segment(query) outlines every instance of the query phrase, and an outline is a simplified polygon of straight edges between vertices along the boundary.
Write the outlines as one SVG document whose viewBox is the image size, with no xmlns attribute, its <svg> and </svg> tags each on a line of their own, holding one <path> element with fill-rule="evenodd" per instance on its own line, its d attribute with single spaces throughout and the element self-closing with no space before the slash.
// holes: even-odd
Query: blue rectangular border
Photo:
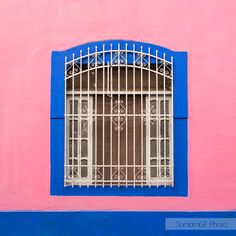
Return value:
<svg viewBox="0 0 236 236">
<path fill-rule="evenodd" d="M 188 147 L 187 145 L 188 129 L 187 91 L 187 52 L 174 52 L 159 46 L 139 42 L 118 40 L 108 41 L 90 43 L 83 45 L 64 51 L 52 53 L 51 98 L 50 141 L 51 171 L 51 177 L 50 194 L 56 196 L 183 196 L 183 197 L 188 195 L 188 172 L 187 153 Z M 174 169 L 174 178 L 175 186 L 173 187 L 167 186 L 153 187 L 111 187 L 80 187 L 76 186 L 72 187 L 64 187 L 64 65 L 65 57 L 71 58 L 72 54 L 79 55 L 80 50 L 83 50 L 89 46 L 91 48 L 91 52 L 94 51 L 95 45 L 101 48 L 103 44 L 110 45 L 111 42 L 116 49 L 118 43 L 124 46 L 127 42 L 131 47 L 134 43 L 137 48 L 143 46 L 143 51 L 150 49 L 154 52 L 157 49 L 162 56 L 165 52 L 166 57 L 170 60 L 170 56 L 174 58 Z"/>
</svg>

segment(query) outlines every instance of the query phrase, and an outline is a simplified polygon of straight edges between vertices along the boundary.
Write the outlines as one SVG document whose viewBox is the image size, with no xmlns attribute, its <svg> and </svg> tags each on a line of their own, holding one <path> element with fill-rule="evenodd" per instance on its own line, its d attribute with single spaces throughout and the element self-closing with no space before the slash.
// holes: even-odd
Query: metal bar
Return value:
<svg viewBox="0 0 236 236">
<path fill-rule="evenodd" d="M 119 181 L 121 177 L 120 172 L 121 171 L 120 168 L 120 128 L 121 130 L 120 123 L 120 115 L 118 118 L 118 146 L 117 160 L 118 164 L 118 179 Z M 118 42 L 118 66 L 119 64 L 118 69 L 118 91 L 120 91 L 120 45 Z M 118 114 L 120 114 L 120 102 L 121 104 L 120 96 L 120 92 L 118 95 Z M 118 181 L 118 186 L 120 186 L 120 185 Z"/>
<path fill-rule="evenodd" d="M 164 74 L 163 79 L 164 80 L 163 83 L 164 96 L 163 97 L 163 114 L 166 114 L 166 97 L 165 93 L 166 89 L 166 84 L 165 69 L 166 66 L 165 61 L 165 52 L 163 55 L 163 68 L 164 66 L 163 70 Z M 166 142 L 165 140 L 163 141 L 164 143 L 164 156 L 165 160 L 164 162 L 166 165 Z M 166 119 L 164 118 L 163 124 L 164 126 L 163 131 L 164 129 L 164 138 L 166 137 Z M 164 167 L 164 176 L 166 182 L 166 167 Z M 164 185 L 166 188 L 166 183 Z"/>
<path fill-rule="evenodd" d="M 87 167 L 87 186 L 92 184 L 93 175 L 92 171 L 93 165 L 93 120 L 92 116 L 93 110 L 93 99 L 90 95 L 89 99 L 88 113 L 90 116 L 88 114 L 87 120 L 88 129 L 87 132 L 88 135 L 87 140 L 88 140 L 87 147 L 88 148 Z"/>
<path fill-rule="evenodd" d="M 148 75 L 148 91 L 149 95 L 148 93 L 149 100 L 148 98 L 149 102 L 149 116 L 151 116 L 151 94 L 150 92 L 151 88 L 150 73 L 150 66 L 151 68 L 150 59 L 150 48 L 148 48 L 148 68 L 149 66 Z M 150 128 L 151 130 L 151 126 L 149 121 L 149 138 L 150 136 L 151 132 Z M 151 148 L 151 143 L 149 140 L 149 146 L 150 144 L 149 148 Z M 150 182 L 149 180 L 149 187 L 151 187 Z M 151 157 L 150 160 L 151 162 Z"/>
<path fill-rule="evenodd" d="M 145 114 L 135 114 L 131 113 L 126 115 L 129 117 L 144 117 L 147 115 Z M 173 115 L 171 114 L 166 114 L 165 116 L 160 114 L 161 115 L 156 115 L 154 114 L 149 116 L 152 118 L 155 118 L 157 116 L 162 118 L 166 117 L 170 117 Z M 102 116 L 100 117 L 104 116 L 101 114 L 87 114 L 89 118 L 90 117 L 97 117 L 95 116 L 99 117 Z M 108 117 L 112 116 L 115 117 L 119 116 L 123 116 L 123 114 L 105 114 L 103 115 L 106 116 L 110 116 Z M 74 114 L 68 114 L 65 116 L 69 117 L 73 117 L 71 116 L 77 117 L 82 116 L 77 114 L 72 115 Z"/>
<path fill-rule="evenodd" d="M 64 171 L 64 180 L 69 178 L 68 177 L 67 174 L 68 173 L 68 169 L 66 168 L 66 164 L 68 164 L 68 158 L 69 160 L 67 151 L 68 150 L 67 148 L 68 142 L 67 144 L 68 140 L 67 142 L 68 131 L 67 126 L 68 128 L 68 119 L 66 115 L 67 113 L 67 92 L 66 94 L 67 88 L 67 82 L 66 78 L 67 72 L 67 67 L 66 65 L 67 61 L 67 57 L 65 57 L 65 61 L 64 76 L 64 87 L 65 85 L 64 92 L 65 109 L 65 113 L 64 117 L 65 115 L 64 132 L 64 137 L 65 141 L 64 148 L 64 166 L 65 164 Z M 64 185 L 65 185 L 65 181 L 64 181 Z"/>
<path fill-rule="evenodd" d="M 170 140 L 170 138 L 166 138 L 168 137 L 164 138 L 152 137 L 148 139 L 153 140 Z M 89 138 L 83 138 L 83 140 L 89 140 Z M 74 138 L 74 140 L 79 140 L 79 138 Z M 67 139 L 70 140 L 72 140 L 72 138 Z M 92 103 L 92 102 L 91 101 L 91 103 Z"/>
<path fill-rule="evenodd" d="M 143 106 L 143 68 L 142 70 L 143 64 L 143 48 L 141 45 L 141 71 L 140 69 L 141 73 L 141 86 L 140 91 L 141 89 L 140 93 L 141 97 L 141 114 L 143 114 L 143 109 L 144 111 Z M 142 166 L 144 162 L 143 147 L 144 146 L 143 139 L 143 116 L 141 116 L 141 123 L 140 121 L 141 125 L 141 166 Z M 140 167 L 141 169 L 141 179 L 144 180 L 144 168 Z M 143 182 L 141 182 L 141 187 L 143 187 Z"/>
<path fill-rule="evenodd" d="M 74 160 L 74 131 L 75 133 L 74 126 L 74 116 L 72 118 L 72 179 L 74 179 L 74 163 L 75 165 Z M 72 78 L 72 91 L 75 91 L 74 90 L 74 62 L 75 64 L 74 60 L 75 56 L 73 52 L 73 57 L 72 72 L 73 77 Z M 75 113 L 74 112 L 74 92 L 73 92 L 72 97 L 72 112 L 73 116 Z M 73 181 L 72 183 L 72 188 L 73 186 Z"/>
<path fill-rule="evenodd" d="M 104 165 L 100 164 L 102 165 L 97 165 L 95 166 L 102 167 L 104 166 L 105 167 L 118 167 L 118 165 Z M 136 167 L 141 167 L 139 166 L 143 167 L 147 167 L 146 166 L 145 164 L 141 165 L 139 164 L 135 164 L 137 165 L 127 165 L 127 167 L 131 167 L 135 166 Z M 88 165 L 85 164 L 80 166 L 85 167 Z M 119 165 L 122 167 L 126 167 L 126 165 Z M 151 165 L 150 163 L 150 166 L 155 167 L 157 166 L 155 165 Z M 67 166 L 73 166 L 71 165 L 64 165 Z M 168 166 L 170 165 L 165 165 Z M 164 159 L 163 157 L 162 159 Z"/>
<path fill-rule="evenodd" d="M 90 95 L 94 95 L 96 94 L 101 95 L 105 94 L 106 96 L 107 92 L 105 91 L 101 91 L 97 90 L 99 91 L 90 90 Z M 121 95 L 126 95 L 126 91 L 109 91 L 109 94 L 116 95 L 120 94 Z M 147 91 L 143 90 L 142 93 L 144 95 L 149 95 L 149 93 L 152 95 L 156 95 L 156 90 L 154 91 L 150 91 L 150 93 L 147 89 Z M 127 94 L 130 95 L 140 95 L 141 93 L 141 91 L 127 91 Z M 82 91 L 80 92 L 84 95 L 87 95 L 87 91 Z M 165 95 L 171 95 L 171 92 L 166 91 Z M 161 91 L 159 91 L 159 95 L 163 95 L 164 93 Z M 70 95 L 73 93 L 70 91 L 68 91 L 67 94 Z M 77 95 L 80 93 L 77 91 L 75 91 L 74 94 Z"/>
<path fill-rule="evenodd" d="M 173 57 L 171 57 L 171 74 L 173 78 L 171 81 L 171 91 L 172 95 L 171 100 L 171 110 L 169 112 L 171 115 L 171 122 L 169 123 L 170 127 L 170 129 L 169 129 L 171 133 L 170 138 L 171 136 L 171 142 L 169 146 L 171 149 L 170 155 L 171 161 L 170 160 L 171 168 L 171 173 L 172 187 L 174 187 L 174 157 L 173 153 L 174 149 L 174 138 L 173 134 L 174 120 L 173 114 L 174 110 L 174 88 L 173 90 L 174 82 L 174 72 L 173 67 L 174 67 Z"/>
<path fill-rule="evenodd" d="M 151 178 L 151 176 L 150 171 L 151 173 L 150 164 L 150 115 L 149 117 L 150 111 L 150 102 L 148 96 L 146 99 L 146 180 L 148 185 L 149 185 Z"/>
<path fill-rule="evenodd" d="M 97 136 L 97 116 L 95 116 L 95 161 L 94 165 L 95 163 L 94 169 L 95 177 L 94 175 L 95 186 L 96 188 L 97 182 L 97 174 L 98 176 L 97 171 L 98 171 L 96 166 L 97 164 L 97 141 L 98 143 Z M 95 46 L 95 91 L 97 91 L 98 84 L 97 79 L 97 46 Z M 97 99 L 98 101 L 97 92 L 95 95 L 95 114 L 98 114 L 98 108 L 97 103 L 98 103 Z"/>
<path fill-rule="evenodd" d="M 126 42 L 125 52 L 126 56 L 126 60 L 125 75 L 125 84 L 126 90 L 125 88 L 126 94 L 125 93 L 126 101 L 126 136 L 125 141 L 126 139 L 126 146 L 125 144 L 126 150 L 126 158 L 125 156 L 126 169 L 125 174 L 126 172 L 126 179 L 125 177 L 126 183 L 126 188 L 128 184 L 128 167 L 127 169 L 128 163 L 128 72 L 127 68 L 128 60 L 128 56 L 127 51 L 128 45 Z"/>
<path fill-rule="evenodd" d="M 78 151 L 79 157 L 78 165 L 79 163 L 78 172 L 79 172 L 78 175 L 80 180 L 81 180 L 81 164 L 82 148 L 81 141 L 82 131 L 81 133 L 82 125 L 82 119 L 80 115 L 79 117 L 78 125 L 79 129 L 79 141 L 78 139 L 79 147 Z M 80 73 L 80 84 L 79 88 L 80 86 L 79 93 L 79 110 L 78 114 L 82 114 L 81 109 L 82 111 L 82 88 L 83 84 L 82 79 L 82 73 Z M 82 70 L 82 58 L 80 61 L 80 70 Z M 82 50 L 80 50 L 80 55 L 82 55 Z M 79 183 L 80 188 L 81 186 L 81 181 Z"/>
<path fill-rule="evenodd" d="M 164 180 L 160 179 L 156 180 L 158 179 L 152 179 L 149 181 L 152 186 L 157 184 L 155 183 L 158 183 L 160 185 L 164 185 Z M 140 183 L 141 185 L 142 180 L 129 180 L 129 183 L 137 183 L 135 184 Z M 113 183 L 114 184 L 119 182 L 118 180 L 106 180 L 106 183 L 110 183 L 110 185 L 112 181 Z M 67 182 L 74 182 L 74 185 L 80 181 L 81 180 L 76 179 L 74 180 L 67 180 Z M 170 186 L 172 185 L 172 181 L 167 179 L 166 182 L 167 185 Z M 87 179 L 82 179 L 81 182 L 85 184 L 83 185 L 87 184 Z M 120 179 L 120 184 L 124 184 L 124 185 L 126 184 L 125 180 L 121 180 Z M 98 181 L 97 186 L 103 186 L 103 183 L 99 183 Z M 90 184 L 90 186 L 94 186 L 94 184 Z M 134 186 L 130 184 L 129 184 L 129 186 Z M 141 165 L 137 166 L 140 167 L 140 166 Z"/>
<path fill-rule="evenodd" d="M 163 73 L 158 71 L 156 71 L 150 68 L 143 67 L 142 69 L 148 71 L 150 70 L 150 72 L 157 73 L 160 75 L 163 75 Z M 94 68 L 88 68 L 88 69 L 81 71 L 83 72 L 78 72 L 74 74 L 75 76 L 80 74 L 81 73 L 86 73 L 86 72 L 94 70 Z M 136 65 L 128 64 L 127 67 L 130 68 L 140 68 L 140 66 Z M 166 74 L 166 78 L 171 79 L 172 79 L 172 77 L 167 75 Z M 113 64 L 113 67 L 117 67 L 120 65 L 116 64 Z M 68 75 L 66 79 L 68 79 L 72 78 L 72 75 L 69 76 Z M 107 65 L 103 66 L 100 66 L 100 68 L 105 67 L 107 67 Z"/>
<path fill-rule="evenodd" d="M 112 130 L 113 124 L 112 126 L 113 120 L 112 122 L 113 116 L 112 118 L 113 110 L 113 97 L 111 94 L 110 108 L 110 112 L 111 116 L 110 117 L 110 163 L 113 164 L 112 162 L 113 158 L 112 151 Z M 110 90 L 112 91 L 113 90 L 112 71 L 112 65 L 113 67 L 112 58 L 112 44 L 110 45 L 111 51 L 111 55 L 110 53 L 111 60 L 110 65 L 111 63 L 110 70 L 110 84 L 111 82 L 110 86 Z M 110 187 L 112 187 L 113 178 L 113 174 L 112 167 L 110 169 L 110 177 L 111 181 L 110 183 Z"/>
<path fill-rule="evenodd" d="M 133 161 L 134 165 L 136 164 L 135 159 L 135 153 L 136 155 L 135 150 L 135 115 L 133 118 Z M 135 91 L 135 67 L 133 67 L 133 91 Z M 133 65 L 135 65 L 135 44 L 133 44 Z M 135 94 L 133 94 L 133 114 L 135 114 Z M 133 169 L 133 176 L 134 180 L 136 180 L 136 172 L 134 167 Z M 135 186 L 135 181 L 134 182 L 134 188 Z"/>
<path fill-rule="evenodd" d="M 77 58 L 74 59 L 77 60 L 84 59 L 89 56 L 91 57 L 94 56 L 95 53 L 90 53 L 81 57 L 81 56 Z M 110 49 L 108 50 L 103 51 L 106 53 L 117 53 L 118 51 L 118 49 Z M 127 52 L 130 53 L 134 53 L 139 54 L 140 52 L 141 51 L 132 50 L 128 50 L 127 48 Z M 151 59 L 163 59 L 160 57 L 156 58 L 156 56 L 154 55 L 150 55 Z M 143 52 L 144 57 L 145 56 L 148 56 L 148 53 Z M 72 60 L 68 61 L 67 60 L 67 64 L 73 63 L 72 62 Z M 169 61 L 166 60 L 167 63 L 168 61 L 168 64 L 173 62 Z M 104 52 L 102 51 L 98 51 L 98 53 L 102 53 Z"/>
<path fill-rule="evenodd" d="M 160 118 L 159 120 L 160 114 L 159 97 L 159 77 L 157 72 L 156 74 L 156 136 L 158 139 L 156 144 L 157 146 L 157 177 L 161 178 L 160 177 L 160 170 L 161 172 L 160 163 L 161 163 L 160 156 L 161 155 L 160 150 L 160 139 L 159 141 L 160 135 Z M 156 49 L 156 71 L 158 71 L 158 52 Z M 158 183 L 157 186 L 158 188 Z"/>
<path fill-rule="evenodd" d="M 102 99 L 103 97 L 102 104 L 102 120 L 103 124 L 102 125 L 103 131 L 102 138 L 103 136 L 102 145 L 102 151 L 103 149 L 102 158 L 103 167 L 102 169 L 103 171 L 102 172 L 103 176 L 102 181 L 103 179 L 103 186 L 104 188 L 105 174 L 105 167 L 104 169 L 105 161 L 105 115 L 104 117 L 105 111 L 105 95 L 103 92 Z M 103 67 L 103 90 L 105 93 L 105 67 Z M 103 45 L 103 66 L 105 62 L 105 52 L 104 54 L 105 49 L 105 45 Z"/>
<path fill-rule="evenodd" d="M 89 95 L 90 91 L 90 88 L 89 90 L 90 82 L 90 74 L 88 71 L 88 75 L 87 90 L 87 104 L 88 108 L 87 110 L 89 115 L 90 111 L 89 113 L 90 103 L 90 98 L 89 100 L 90 94 Z M 87 68 L 91 67 L 90 66 L 90 57 L 88 56 Z M 87 169 L 88 167 L 87 172 L 88 170 L 87 174 L 89 172 L 89 168 L 91 168 L 91 166 L 89 167 L 88 165 Z M 90 49 L 88 46 L 88 54 L 89 56 Z M 89 187 L 89 181 L 87 181 L 87 187 Z M 88 163 L 88 156 L 87 158 L 87 165 Z M 81 116 L 82 114 L 82 109 L 81 111 Z M 87 148 L 88 148 L 88 142 L 87 144 Z M 88 153 L 89 155 L 88 151 L 87 149 L 87 155 Z M 89 128 L 89 124 L 88 122 L 88 126 Z M 95 148 L 95 152 L 96 154 L 96 150 Z M 81 102 L 82 104 L 82 101 Z M 82 142 L 81 143 L 82 145 Z"/>
</svg>

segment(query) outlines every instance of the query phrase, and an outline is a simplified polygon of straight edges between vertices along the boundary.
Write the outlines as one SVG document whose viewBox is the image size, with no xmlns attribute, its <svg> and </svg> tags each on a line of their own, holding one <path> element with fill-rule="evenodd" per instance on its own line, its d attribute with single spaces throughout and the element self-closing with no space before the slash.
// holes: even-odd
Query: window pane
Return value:
<svg viewBox="0 0 236 236">
<path fill-rule="evenodd" d="M 69 161 L 69 165 L 74 165 L 75 166 L 76 165 L 77 167 L 78 163 L 78 159 L 76 158 L 70 158 Z"/>
<path fill-rule="evenodd" d="M 72 155 L 72 140 L 70 140 L 69 143 L 69 157 L 73 156 Z"/>
<path fill-rule="evenodd" d="M 169 177 L 170 175 L 170 168 L 168 167 L 161 167 L 161 177 Z"/>
<path fill-rule="evenodd" d="M 79 177 L 78 176 L 78 166 L 77 168 L 78 164 L 78 159 L 76 158 L 73 158 L 69 159 L 69 166 L 70 164 L 69 171 L 69 177 L 73 177 L 72 176 L 75 178 Z"/>
<path fill-rule="evenodd" d="M 78 114 L 78 101 L 76 99 L 74 102 L 74 113 L 77 114 Z"/>
<path fill-rule="evenodd" d="M 167 127 L 165 129 L 165 137 L 169 137 L 169 120 L 167 120 L 163 121 L 165 120 L 161 120 L 161 136 L 163 139 L 164 135 L 164 127 Z M 165 122 L 165 126 L 164 125 Z"/>
<path fill-rule="evenodd" d="M 86 100 L 82 100 L 82 102 L 81 107 L 82 105 L 81 109 L 81 113 L 84 114 L 88 114 L 88 101 Z"/>
<path fill-rule="evenodd" d="M 157 177 L 157 160 L 156 159 L 152 159 L 151 162 L 151 177 Z"/>
<path fill-rule="evenodd" d="M 71 139 L 69 142 L 69 156 L 71 157 L 75 156 L 73 157 L 77 157 L 78 153 L 78 141 L 76 140 L 72 141 Z M 74 153 L 73 154 L 72 147 L 74 149 Z"/>
<path fill-rule="evenodd" d="M 166 177 L 170 177 L 170 170 L 169 172 L 170 168 L 168 167 L 166 167 Z"/>
<path fill-rule="evenodd" d="M 166 140 L 166 157 L 169 157 L 169 140 Z"/>
<path fill-rule="evenodd" d="M 82 177 L 87 177 L 88 173 L 88 166 L 87 168 L 88 163 L 87 160 L 81 160 L 81 177 L 84 178 Z"/>
<path fill-rule="evenodd" d="M 169 100 L 165 100 L 165 112 L 164 109 L 164 100 L 161 100 L 160 103 L 160 110 L 161 112 L 159 113 L 163 114 L 166 113 L 164 114 L 169 114 Z"/>
<path fill-rule="evenodd" d="M 76 100 L 74 100 L 74 110 L 74 114 L 78 114 L 78 101 Z M 70 102 L 70 106 L 69 113 L 72 114 L 73 114 L 73 102 L 71 99 Z"/>
<path fill-rule="evenodd" d="M 151 100 L 150 108 L 150 112 L 151 114 L 152 115 L 157 113 L 157 105 L 156 100 Z"/>
<path fill-rule="evenodd" d="M 170 160 L 167 158 L 163 159 L 161 159 L 161 165 L 169 165 L 170 164 Z"/>
<path fill-rule="evenodd" d="M 166 100 L 165 103 L 166 104 L 165 111 L 166 114 L 169 114 L 169 100 Z"/>
<path fill-rule="evenodd" d="M 87 157 L 88 155 L 88 153 L 87 140 L 82 140 L 81 143 L 81 157 Z"/>
<path fill-rule="evenodd" d="M 88 121 L 86 120 L 82 120 L 81 123 L 81 136 L 82 138 L 86 138 L 88 135 Z"/>
<path fill-rule="evenodd" d="M 161 140 L 161 157 L 169 157 L 169 140 Z"/>
<path fill-rule="evenodd" d="M 165 167 L 161 167 L 161 177 L 165 177 Z"/>
<path fill-rule="evenodd" d="M 157 141 L 155 140 L 151 140 L 150 144 L 151 146 L 150 150 L 151 156 L 152 157 L 156 157 L 157 155 Z"/>
<path fill-rule="evenodd" d="M 71 139 L 72 135 L 72 120 L 70 120 L 69 123 L 69 136 Z"/>
<path fill-rule="evenodd" d="M 78 155 L 78 141 L 76 140 L 74 140 L 74 157 L 77 157 Z"/>
<path fill-rule="evenodd" d="M 157 120 L 151 120 L 150 132 L 151 138 L 153 137 L 157 137 Z"/>
<path fill-rule="evenodd" d="M 164 140 L 161 140 L 161 157 L 164 157 Z"/>
<path fill-rule="evenodd" d="M 73 122 L 74 124 L 74 138 L 77 138 L 78 136 L 78 120 L 74 120 L 74 123 L 73 120 L 70 120 L 69 123 L 69 137 L 72 138 L 73 136 L 72 130 L 73 126 Z"/>
</svg>

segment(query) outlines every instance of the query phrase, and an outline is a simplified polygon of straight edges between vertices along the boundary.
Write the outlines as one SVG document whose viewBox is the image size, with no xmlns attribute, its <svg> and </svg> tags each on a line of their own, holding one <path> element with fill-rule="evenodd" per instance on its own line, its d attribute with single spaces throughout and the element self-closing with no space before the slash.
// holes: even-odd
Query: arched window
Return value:
<svg viewBox="0 0 236 236">
<path fill-rule="evenodd" d="M 51 192 L 60 195 L 172 195 L 186 195 L 187 191 L 187 108 L 186 53 L 174 52 L 154 45 L 130 41 L 106 41 L 87 44 L 62 52 L 55 52 L 52 57 L 51 136 Z M 63 123 L 63 128 L 59 133 L 59 123 Z M 55 125 L 58 129 L 54 133 Z"/>
</svg>

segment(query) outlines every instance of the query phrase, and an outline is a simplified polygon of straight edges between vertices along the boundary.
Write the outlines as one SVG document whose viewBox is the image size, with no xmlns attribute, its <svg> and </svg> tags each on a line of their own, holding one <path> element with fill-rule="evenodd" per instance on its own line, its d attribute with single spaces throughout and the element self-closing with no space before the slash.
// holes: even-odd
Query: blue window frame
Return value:
<svg viewBox="0 0 236 236">
<path fill-rule="evenodd" d="M 52 52 L 51 65 L 51 89 L 50 136 L 51 176 L 50 195 L 66 196 L 77 195 L 90 196 L 94 195 L 113 196 L 187 196 L 188 192 L 187 154 L 187 128 L 188 124 L 187 91 L 187 52 L 175 52 L 165 48 L 156 45 L 134 41 L 116 40 L 105 41 L 89 43 L 63 51 L 56 51 Z M 80 187 L 76 186 L 64 186 L 64 130 L 65 118 L 64 120 L 65 108 L 65 58 L 72 61 L 72 55 L 79 55 L 81 50 L 85 50 L 89 47 L 92 53 L 95 49 L 95 45 L 99 48 L 112 44 L 115 49 L 119 43 L 120 47 L 127 45 L 134 45 L 138 48 L 142 47 L 144 52 L 149 50 L 154 51 L 158 50 L 158 55 L 165 55 L 166 59 L 173 58 L 173 75 L 174 79 L 173 94 L 174 107 L 173 118 L 173 136 L 174 141 L 173 145 L 174 167 L 174 186 L 160 186 L 158 187 L 154 186 L 122 187 L 114 186 L 111 188 L 107 186 L 90 186 L 89 188 L 85 186 Z"/>
</svg>

